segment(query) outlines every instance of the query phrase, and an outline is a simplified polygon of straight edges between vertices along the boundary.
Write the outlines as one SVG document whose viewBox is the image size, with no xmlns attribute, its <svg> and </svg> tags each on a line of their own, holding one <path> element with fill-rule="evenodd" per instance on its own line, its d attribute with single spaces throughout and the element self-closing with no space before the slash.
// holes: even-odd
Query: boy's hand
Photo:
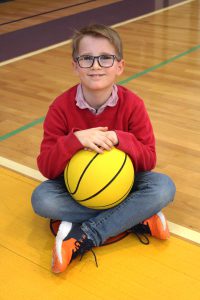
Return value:
<svg viewBox="0 0 200 300">
<path fill-rule="evenodd" d="M 97 128 L 92 128 L 84 130 L 74 132 L 75 135 L 83 146 L 84 146 L 84 148 L 93 150 L 97 152 L 98 153 L 103 153 L 103 150 L 109 150 L 115 145 L 116 139 L 118 144 L 118 142 L 117 135 L 115 138 L 116 133 L 113 131 L 108 131 L 108 127 L 95 127 Z"/>
<path fill-rule="evenodd" d="M 107 130 L 106 135 L 109 139 L 111 142 L 112 140 L 113 146 L 118 144 L 119 143 L 117 135 L 115 131 L 108 131 Z"/>
</svg>

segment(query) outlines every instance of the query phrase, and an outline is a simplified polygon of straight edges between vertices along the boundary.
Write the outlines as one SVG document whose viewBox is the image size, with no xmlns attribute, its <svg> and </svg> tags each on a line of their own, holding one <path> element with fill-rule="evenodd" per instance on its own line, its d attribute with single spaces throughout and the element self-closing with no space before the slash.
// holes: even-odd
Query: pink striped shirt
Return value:
<svg viewBox="0 0 200 300">
<path fill-rule="evenodd" d="M 111 94 L 108 100 L 101 106 L 96 110 L 96 109 L 92 107 L 85 101 L 84 96 L 82 90 L 81 84 L 80 83 L 77 87 L 77 91 L 75 99 L 76 101 L 76 105 L 81 109 L 89 109 L 92 113 L 97 115 L 103 112 L 106 107 L 108 106 L 113 107 L 117 104 L 118 98 L 118 89 L 116 85 L 113 85 L 112 93 Z"/>
</svg>

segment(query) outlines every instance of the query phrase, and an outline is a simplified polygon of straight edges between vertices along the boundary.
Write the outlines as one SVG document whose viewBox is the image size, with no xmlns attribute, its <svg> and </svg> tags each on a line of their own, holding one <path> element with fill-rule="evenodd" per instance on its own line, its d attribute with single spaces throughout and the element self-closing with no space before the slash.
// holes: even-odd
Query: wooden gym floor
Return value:
<svg viewBox="0 0 200 300">
<path fill-rule="evenodd" d="M 67 299 L 155 299 L 200 299 L 200 194 L 199 190 L 200 174 L 200 125 L 199 121 L 200 103 L 199 99 L 200 83 L 200 0 L 188 1 L 176 1 L 176 4 L 162 10 L 162 2 L 167 6 L 168 1 L 150 1 L 158 11 L 151 10 L 121 21 L 122 16 L 114 15 L 112 20 L 119 20 L 111 24 L 120 34 L 123 40 L 126 69 L 119 82 L 139 94 L 144 100 L 152 121 L 157 141 L 158 162 L 156 170 L 170 175 L 176 183 L 177 191 L 174 203 L 164 210 L 167 217 L 172 235 L 169 241 L 163 242 L 152 238 L 149 246 L 141 245 L 135 237 L 130 235 L 116 244 L 95 249 L 99 265 L 98 270 L 90 253 L 86 254 L 81 261 L 73 261 L 66 272 L 60 275 L 50 273 L 51 251 L 54 240 L 48 228 L 48 220 L 38 217 L 33 213 L 30 202 L 31 193 L 43 178 L 37 170 L 36 160 L 42 135 L 42 122 L 49 105 L 57 95 L 77 82 L 77 78 L 72 74 L 69 39 L 24 53 L 25 45 L 18 45 L 16 40 L 7 46 L 7 53 L 13 53 L 16 47 L 20 54 L 1 61 L 0 66 L 1 105 L 0 110 L 1 139 L 0 151 L 1 171 L 0 176 L 1 188 L 0 217 L 1 221 L 0 234 L 0 299 Z M 49 22 L 66 21 L 94 14 L 97 19 L 101 12 L 129 3 L 132 7 L 136 1 L 80 1 L 27 1 L 17 0 L 0 3 L 0 57 L 3 46 L 2 41 L 21 33 L 27 33 L 36 28 L 42 31 L 45 24 Z"/>
</svg>

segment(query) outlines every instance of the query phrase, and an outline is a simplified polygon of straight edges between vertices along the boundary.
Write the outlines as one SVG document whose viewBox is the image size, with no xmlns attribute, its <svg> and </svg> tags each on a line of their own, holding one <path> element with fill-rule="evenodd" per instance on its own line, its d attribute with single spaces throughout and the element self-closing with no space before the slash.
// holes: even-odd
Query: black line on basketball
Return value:
<svg viewBox="0 0 200 300">
<path fill-rule="evenodd" d="M 122 199 L 128 195 L 132 188 L 132 184 L 131 186 L 121 198 L 116 201 L 111 203 L 107 205 L 103 205 L 102 207 L 102 205 L 96 206 L 89 206 L 89 208 L 93 208 L 96 209 L 101 208 L 105 208 L 106 210 L 106 207 L 112 205 L 110 208 L 112 208 L 113 204 L 114 206 L 117 205 L 118 201 L 120 204 L 121 199 Z"/>
<path fill-rule="evenodd" d="M 91 196 L 85 199 L 80 200 L 76 200 L 79 202 L 83 202 L 88 200 L 96 196 L 109 186 L 115 179 L 120 173 L 124 166 L 126 162 L 127 158 L 127 154 L 125 153 L 124 152 L 125 158 L 122 164 L 122 165 L 118 171 L 112 179 L 101 189 L 97 192 Z"/>
<path fill-rule="evenodd" d="M 69 193 L 71 193 L 71 192 L 68 180 L 68 170 L 70 162 L 69 160 L 69 163 L 68 163 L 65 171 L 66 177 L 65 176 L 66 184 L 67 188 Z"/>
<path fill-rule="evenodd" d="M 77 185 L 74 192 L 69 191 L 71 195 L 74 195 L 77 191 L 81 181 L 85 173 L 89 167 L 90 165 L 99 154 L 100 153 L 96 153 L 86 166 L 81 175 L 77 183 Z M 68 180 L 68 171 L 67 174 L 67 184 L 69 187 Z M 69 163 L 67 169 L 67 171 L 70 163 L 70 162 Z"/>
</svg>

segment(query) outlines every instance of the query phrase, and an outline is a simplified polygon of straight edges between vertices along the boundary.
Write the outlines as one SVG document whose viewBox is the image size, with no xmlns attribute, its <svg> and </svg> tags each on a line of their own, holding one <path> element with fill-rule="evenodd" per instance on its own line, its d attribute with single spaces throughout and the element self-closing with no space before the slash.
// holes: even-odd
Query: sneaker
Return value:
<svg viewBox="0 0 200 300">
<path fill-rule="evenodd" d="M 144 235 L 146 242 L 140 238 L 138 234 L 143 234 L 147 233 L 159 239 L 165 240 L 169 238 L 170 236 L 169 230 L 168 228 L 167 221 L 163 213 L 161 212 L 160 212 L 147 219 L 139 224 L 134 226 L 131 230 L 137 235 L 141 242 L 145 244 L 149 244 L 149 242 L 148 238 Z"/>
<path fill-rule="evenodd" d="M 130 234 L 130 230 L 127 230 L 121 233 L 116 236 L 109 238 L 102 244 L 98 246 L 104 246 L 112 244 L 121 240 Z M 61 223 L 61 221 L 60 220 L 56 220 L 50 219 L 50 224 L 49 222 L 50 229 L 52 234 L 56 237 L 59 229 L 59 227 Z"/>
<path fill-rule="evenodd" d="M 81 230 L 80 225 L 73 225 L 72 223 L 66 222 L 61 222 L 56 239 L 53 250 L 52 265 L 52 271 L 55 273 L 59 273 L 65 271 L 70 262 L 79 255 L 83 256 L 85 252 L 91 250 L 92 252 L 92 247 L 94 247 L 93 241 L 87 238 L 86 234 Z M 95 257 L 96 265 L 97 265 L 96 257 L 94 253 L 93 251 L 93 253 Z M 66 232 L 68 232 L 67 234 L 66 236 Z"/>
</svg>

